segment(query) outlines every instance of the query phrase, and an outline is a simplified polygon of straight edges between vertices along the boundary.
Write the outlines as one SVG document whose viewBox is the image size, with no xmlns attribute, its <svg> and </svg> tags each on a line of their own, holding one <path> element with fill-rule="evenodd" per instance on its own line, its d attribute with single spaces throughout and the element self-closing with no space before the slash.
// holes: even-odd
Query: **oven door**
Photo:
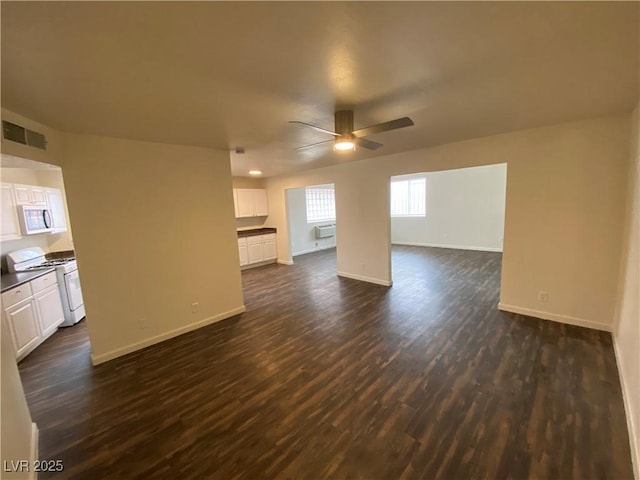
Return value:
<svg viewBox="0 0 640 480">
<path fill-rule="evenodd" d="M 68 302 L 71 310 L 73 311 L 82 306 L 83 304 L 83 300 L 78 271 L 76 270 L 71 272 L 64 275 L 65 284 Z"/>
</svg>

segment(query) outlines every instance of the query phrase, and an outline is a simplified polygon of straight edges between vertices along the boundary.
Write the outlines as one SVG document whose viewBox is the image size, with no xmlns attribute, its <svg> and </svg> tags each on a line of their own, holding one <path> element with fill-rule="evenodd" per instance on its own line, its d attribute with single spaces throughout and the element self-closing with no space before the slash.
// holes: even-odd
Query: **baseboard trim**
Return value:
<svg viewBox="0 0 640 480">
<path fill-rule="evenodd" d="M 612 326 L 575 317 L 521 307 L 511 305 L 499 302 L 497 307 L 501 310 L 513 313 L 520 314 L 547 320 L 583 327 L 604 331 L 611 332 L 612 330 Z"/>
<path fill-rule="evenodd" d="M 295 261 L 291 260 L 278 259 L 277 262 L 278 264 L 287 265 L 293 265 Z"/>
<path fill-rule="evenodd" d="M 332 249 L 336 248 L 336 245 L 329 245 L 331 246 L 326 246 L 318 248 L 309 249 L 297 252 L 292 253 L 293 257 L 310 253 L 312 253 L 324 250 Z"/>
<path fill-rule="evenodd" d="M 336 274 L 341 277 L 357 280 L 375 284 L 389 287 L 392 286 L 392 281 L 388 281 L 375 278 L 358 275 L 340 271 Z"/>
<path fill-rule="evenodd" d="M 250 264 L 242 265 L 241 266 L 241 271 L 253 268 L 260 267 L 268 265 L 277 263 L 277 260 L 273 259 L 269 260 L 267 260 Z"/>
<path fill-rule="evenodd" d="M 243 305 L 232 310 L 215 315 L 193 323 L 138 342 L 98 355 L 91 353 L 91 359 L 94 366 L 133 352 L 161 342 L 200 328 L 237 315 L 246 311 L 246 307 Z"/>
<path fill-rule="evenodd" d="M 39 453 L 39 431 L 36 423 L 32 422 L 31 430 L 30 449 L 30 465 L 33 466 L 38 459 Z M 34 480 L 37 478 L 37 474 L 33 468 L 30 468 L 29 478 Z"/>
<path fill-rule="evenodd" d="M 445 248 L 450 249 L 455 249 L 477 251 L 497 252 L 501 252 L 504 250 L 501 248 L 488 247 L 470 246 L 466 246 L 443 244 L 430 243 L 410 242 L 405 242 L 391 241 L 392 245 L 418 246 L 423 247 Z"/>
<path fill-rule="evenodd" d="M 635 433 L 636 433 L 634 419 L 632 415 L 633 410 L 632 409 L 627 391 L 627 386 L 623 372 L 626 372 L 622 358 L 620 354 L 617 339 L 617 335 L 612 335 L 614 351 L 618 370 L 621 387 L 627 425 L 629 436 L 629 441 L 631 453 L 632 465 L 635 479 L 640 479 L 640 458 L 637 456 L 640 449 L 640 439 L 636 438 Z"/>
</svg>

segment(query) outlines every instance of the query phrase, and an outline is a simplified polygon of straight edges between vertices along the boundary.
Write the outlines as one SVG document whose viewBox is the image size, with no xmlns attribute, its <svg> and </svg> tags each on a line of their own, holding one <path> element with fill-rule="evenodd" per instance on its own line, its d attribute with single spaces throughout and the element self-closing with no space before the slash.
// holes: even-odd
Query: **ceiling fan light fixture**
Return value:
<svg viewBox="0 0 640 480">
<path fill-rule="evenodd" d="M 339 151 L 351 151 L 355 150 L 355 143 L 354 139 L 352 135 L 343 135 L 339 137 L 334 141 L 334 150 Z"/>
<path fill-rule="evenodd" d="M 389 121 L 354 130 L 353 115 L 353 110 L 341 110 L 335 112 L 335 131 L 328 130 L 305 122 L 294 120 L 289 121 L 289 123 L 302 125 L 335 137 L 334 139 L 326 140 L 293 148 L 297 151 L 326 144 L 333 141 L 333 150 L 345 152 L 356 150 L 356 144 L 360 147 L 370 150 L 376 150 L 384 145 L 365 138 L 369 135 L 380 133 L 407 127 L 415 125 L 409 117 L 404 117 Z"/>
<path fill-rule="evenodd" d="M 337 141 L 334 145 L 334 149 L 340 151 L 346 151 L 353 150 L 355 149 L 355 145 L 353 142 L 349 141 Z"/>
</svg>

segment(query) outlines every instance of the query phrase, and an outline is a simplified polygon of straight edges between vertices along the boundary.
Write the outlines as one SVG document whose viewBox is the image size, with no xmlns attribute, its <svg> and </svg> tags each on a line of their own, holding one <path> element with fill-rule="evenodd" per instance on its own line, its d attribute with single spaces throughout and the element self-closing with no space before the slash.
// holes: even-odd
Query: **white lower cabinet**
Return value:
<svg viewBox="0 0 640 480">
<path fill-rule="evenodd" d="M 17 358 L 20 359 L 35 348 L 39 344 L 40 333 L 36 316 L 36 309 L 34 300 L 32 297 L 6 309 L 5 311 L 11 332 Z"/>
<path fill-rule="evenodd" d="M 238 239 L 238 244 L 240 256 L 240 265 L 242 266 L 261 263 L 277 259 L 276 234 L 271 232 L 271 234 L 257 235 Z"/>
<path fill-rule="evenodd" d="M 60 324 L 64 321 L 64 316 L 60 296 L 59 288 L 56 284 L 34 295 L 42 336 L 46 338 L 55 332 Z"/>
<path fill-rule="evenodd" d="M 238 240 L 238 245 L 239 253 L 240 265 L 243 266 L 248 264 L 248 254 L 246 238 L 241 238 L 239 239 Z"/>
<path fill-rule="evenodd" d="M 262 243 L 258 241 L 253 243 L 248 241 L 247 245 L 248 247 L 248 262 L 249 264 L 261 262 L 263 261 L 262 247 Z"/>
<path fill-rule="evenodd" d="M 270 237 L 270 235 L 263 235 L 262 252 L 262 256 L 263 260 L 275 260 L 278 256 L 278 252 L 276 248 L 276 234 L 270 234 L 273 235 L 273 239 L 264 239 L 264 237 Z"/>
<path fill-rule="evenodd" d="M 64 319 L 59 289 L 55 272 L 52 272 L 2 293 L 2 302 L 4 306 L 4 315 L 8 324 L 15 350 L 17 360 L 21 360 L 47 338 L 55 332 Z"/>
</svg>

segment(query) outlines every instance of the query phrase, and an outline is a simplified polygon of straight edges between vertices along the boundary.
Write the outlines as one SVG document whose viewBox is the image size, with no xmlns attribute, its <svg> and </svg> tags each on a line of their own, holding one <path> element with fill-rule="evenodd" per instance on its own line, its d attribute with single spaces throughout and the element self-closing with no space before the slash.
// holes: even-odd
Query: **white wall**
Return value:
<svg viewBox="0 0 640 480">
<path fill-rule="evenodd" d="M 10 467 L 11 461 L 32 460 L 32 451 L 37 445 L 37 438 L 31 437 L 38 432 L 34 430 L 15 359 L 15 355 L 10 337 L 10 333 L 3 316 L 1 324 L 1 388 L 2 396 L 0 404 L 1 442 L 2 447 L 0 460 L 3 470 L 5 460 Z M 8 479 L 29 478 L 29 474 L 13 472 L 13 473 L 2 472 L 1 478 Z"/>
<path fill-rule="evenodd" d="M 70 213 L 74 223 L 74 240 L 85 302 L 94 361 L 100 362 L 240 312 L 244 310 L 241 283 L 228 152 L 192 147 L 177 146 L 82 135 L 67 134 L 65 138 L 63 167 Z M 199 302 L 198 312 L 192 313 L 192 305 Z"/>
<path fill-rule="evenodd" d="M 639 232 L 640 220 L 640 137 L 639 106 L 634 110 L 632 125 L 632 145 L 630 158 L 629 183 L 627 194 L 627 203 L 619 287 L 619 299 L 616 311 L 617 324 L 614 333 L 614 342 L 625 403 L 634 469 L 636 479 L 640 479 L 640 310 L 640 236 Z"/>
<path fill-rule="evenodd" d="M 337 252 L 338 270 L 352 276 L 388 285 L 391 279 L 390 247 L 389 180 L 391 176 L 501 163 L 508 165 L 501 299 L 502 308 L 516 310 L 538 317 L 609 330 L 613 327 L 625 201 L 630 116 L 626 114 L 599 118 L 498 135 L 430 148 L 267 179 L 270 207 L 269 226 L 278 227 L 278 250 L 281 261 L 291 260 L 286 234 L 285 189 L 334 182 L 336 190 L 337 227 L 340 240 Z M 538 302 L 539 290 L 549 291 L 549 303 Z"/>
<path fill-rule="evenodd" d="M 504 223 L 507 164 L 485 166 L 419 174 L 417 176 L 426 178 L 426 217 L 391 217 L 391 237 L 394 244 L 416 245 L 491 251 L 502 251 Z M 392 177 L 392 181 L 415 177 L 413 176 Z"/>
<path fill-rule="evenodd" d="M 336 236 L 318 239 L 315 238 L 315 226 L 336 223 L 333 221 L 323 221 L 307 223 L 306 206 L 306 195 L 304 187 L 297 189 L 291 189 L 286 191 L 289 211 L 289 224 L 291 240 L 291 252 L 292 256 L 308 253 L 319 250 L 335 247 L 336 243 Z"/>
</svg>

